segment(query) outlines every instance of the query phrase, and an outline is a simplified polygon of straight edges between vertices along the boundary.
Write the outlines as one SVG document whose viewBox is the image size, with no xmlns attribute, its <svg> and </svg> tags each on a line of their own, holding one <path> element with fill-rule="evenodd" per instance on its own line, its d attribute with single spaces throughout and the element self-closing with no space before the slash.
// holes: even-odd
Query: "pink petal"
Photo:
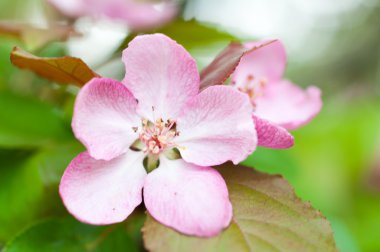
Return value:
<svg viewBox="0 0 380 252">
<path fill-rule="evenodd" d="M 187 163 L 180 159 L 172 161 L 163 158 L 159 167 L 147 176 L 144 187 L 144 201 L 148 211 L 154 218 L 163 224 L 173 228 L 178 231 L 188 235 L 192 235 L 208 237 L 216 235 L 229 225 L 232 218 L 232 207 L 228 197 L 228 191 L 225 182 L 219 173 L 215 170 L 209 167 L 201 167 Z"/>
<path fill-rule="evenodd" d="M 186 104 L 182 113 L 177 121 L 177 128 L 179 135 L 175 140 L 179 150 L 184 160 L 202 166 L 218 165 L 230 160 L 237 164 L 243 160 L 254 151 L 257 143 L 257 139 L 252 116 L 252 106 L 247 95 L 232 88 L 227 86 L 213 86 L 206 89 Z"/>
<path fill-rule="evenodd" d="M 48 0 L 48 2 L 52 5 L 59 11 L 63 14 L 69 17 L 79 17 L 87 14 L 88 12 L 88 8 L 84 2 L 84 0 Z"/>
<path fill-rule="evenodd" d="M 258 49 L 244 55 L 241 60 L 233 75 L 232 74 L 232 79 L 238 87 L 246 84 L 248 76 L 253 76 L 255 80 L 265 79 L 268 82 L 273 82 L 278 81 L 282 78 L 286 65 L 286 52 L 284 47 L 282 43 L 278 40 L 274 42 L 270 43 L 270 44 Z M 249 49 L 258 46 L 269 41 L 261 41 L 257 42 L 246 43 L 245 46 Z"/>
<path fill-rule="evenodd" d="M 98 225 L 110 224 L 120 222 L 126 219 L 136 206 L 140 204 L 142 200 L 142 189 L 146 175 L 146 172 L 143 166 L 143 156 L 141 152 L 135 152 L 131 151 L 126 154 L 109 161 L 97 160 L 93 159 L 87 152 L 82 153 L 75 158 L 70 164 L 63 175 L 59 189 L 61 197 L 68 211 L 79 220 L 86 223 Z"/>
<path fill-rule="evenodd" d="M 123 51 L 123 58 L 126 68 L 126 75 L 123 81 L 132 92 L 139 102 L 138 109 L 139 113 L 147 119 L 153 120 L 154 118 L 175 119 L 185 102 L 197 94 L 199 89 L 199 75 L 195 61 L 184 48 L 163 34 L 155 34 L 138 36 L 130 42 L 128 48 Z"/>
<path fill-rule="evenodd" d="M 279 125 L 289 130 L 295 129 L 306 124 L 319 113 L 322 105 L 321 96 L 321 92 L 317 87 L 311 86 L 304 90 L 289 81 L 281 81 L 281 82 L 269 84 L 265 89 L 263 96 L 257 98 L 256 103 L 257 107 L 255 113 L 257 116 Z"/>
<path fill-rule="evenodd" d="M 294 137 L 285 129 L 264 119 L 257 117 L 258 116 L 253 116 L 257 133 L 258 141 L 258 145 L 263 147 L 279 149 L 289 148 L 294 145 Z"/>
<path fill-rule="evenodd" d="M 138 137 L 132 128 L 141 124 L 140 120 L 136 113 L 136 109 L 137 103 L 135 99 L 125 86 L 121 83 L 111 79 L 101 78 L 94 78 L 81 89 L 77 97 L 75 105 L 72 127 L 76 137 L 85 145 L 91 156 L 97 159 L 109 160 L 126 152 L 130 146 Z"/>
<path fill-rule="evenodd" d="M 125 21 L 130 29 L 135 31 L 139 31 L 161 26 L 171 20 L 177 15 L 179 8 L 178 1 L 173 0 L 167 1 L 157 1 L 153 2 L 133 0 L 84 0 L 93 11 L 98 14 L 103 14 L 108 17 Z"/>
</svg>

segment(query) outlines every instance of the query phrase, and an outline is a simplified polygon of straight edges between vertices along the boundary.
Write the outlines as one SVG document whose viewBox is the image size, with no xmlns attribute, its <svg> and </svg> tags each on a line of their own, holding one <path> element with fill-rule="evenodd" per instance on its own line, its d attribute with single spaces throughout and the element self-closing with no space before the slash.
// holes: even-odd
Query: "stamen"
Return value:
<svg viewBox="0 0 380 252">
<path fill-rule="evenodd" d="M 254 76 L 251 74 L 247 76 L 247 80 L 249 81 L 253 81 L 254 80 Z"/>
<path fill-rule="evenodd" d="M 265 77 L 257 78 L 254 75 L 250 74 L 246 77 L 245 83 L 243 83 L 243 85 L 237 87 L 238 90 L 247 94 L 249 97 L 253 106 L 255 107 L 256 105 L 255 101 L 258 97 L 263 95 L 263 90 L 267 84 L 268 81 Z M 236 86 L 236 82 L 233 82 L 232 85 Z"/>
<path fill-rule="evenodd" d="M 145 119 L 142 120 L 142 127 L 139 133 L 139 138 L 141 142 L 145 144 L 145 148 L 143 148 L 143 151 L 156 155 L 168 149 L 176 147 L 173 141 L 174 138 L 180 134 L 176 129 L 176 120 L 167 120 L 165 121 L 161 118 L 157 118 L 153 123 Z M 138 129 L 138 127 L 133 127 L 136 128 Z"/>
</svg>

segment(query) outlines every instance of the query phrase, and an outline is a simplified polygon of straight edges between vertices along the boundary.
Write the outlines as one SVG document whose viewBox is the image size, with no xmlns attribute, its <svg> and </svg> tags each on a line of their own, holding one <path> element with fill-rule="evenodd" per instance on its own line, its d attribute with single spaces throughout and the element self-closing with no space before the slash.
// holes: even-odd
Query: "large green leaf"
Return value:
<svg viewBox="0 0 380 252">
<path fill-rule="evenodd" d="M 63 119 L 63 114 L 60 114 L 57 110 L 50 106 L 36 100 L 7 93 L 0 93 L 0 147 L 7 147 L 16 148 L 24 147 L 28 148 L 41 146 L 70 139 L 72 135 L 68 126 Z"/>
<path fill-rule="evenodd" d="M 27 165 L 27 161 L 33 153 L 22 151 L 12 151 L 0 150 L 0 160 L 1 164 L 0 169 L 0 237 L 0 243 L 3 242 L 12 236 L 28 223 L 34 220 L 40 213 L 40 206 L 43 206 L 44 186 L 39 174 L 39 171 L 32 166 Z"/>
<path fill-rule="evenodd" d="M 79 143 L 75 142 L 40 150 L 35 153 L 28 151 L 16 151 L 4 150 L 0 151 L 0 206 L 0 243 L 7 240 L 26 226 L 34 222 L 38 219 L 53 215 L 55 216 L 65 214 L 67 212 L 63 207 L 61 200 L 58 193 L 58 184 L 65 168 L 69 163 L 83 148 Z"/>
<path fill-rule="evenodd" d="M 199 238 L 182 235 L 175 231 L 160 224 L 151 217 L 147 219 L 143 231 L 144 242 L 147 249 L 154 252 L 189 251 L 232 251 L 236 252 L 243 251 L 258 251 L 262 252 L 271 251 L 321 251 L 325 252 L 332 251 L 337 251 L 330 225 L 320 212 L 312 208 L 310 204 L 302 202 L 294 193 L 293 189 L 282 177 L 260 173 L 243 166 L 224 165 L 218 168 L 226 181 L 234 211 L 234 216 L 231 225 L 218 236 L 210 239 Z"/>
<path fill-rule="evenodd" d="M 62 175 L 64 171 L 73 158 L 79 154 L 80 152 L 84 151 L 84 147 L 80 143 L 76 141 L 71 142 L 52 147 L 41 150 L 32 157 L 29 163 L 39 170 L 41 178 L 45 185 L 46 186 L 51 186 L 56 187 L 59 183 Z"/>
<path fill-rule="evenodd" d="M 3 251 L 4 252 L 76 252 L 84 252 L 89 251 L 93 252 L 114 251 L 138 251 L 138 246 L 132 238 L 128 235 L 126 227 L 122 225 L 106 226 L 92 226 L 84 224 L 72 219 L 51 219 L 35 225 L 25 231 L 7 244 Z"/>
</svg>

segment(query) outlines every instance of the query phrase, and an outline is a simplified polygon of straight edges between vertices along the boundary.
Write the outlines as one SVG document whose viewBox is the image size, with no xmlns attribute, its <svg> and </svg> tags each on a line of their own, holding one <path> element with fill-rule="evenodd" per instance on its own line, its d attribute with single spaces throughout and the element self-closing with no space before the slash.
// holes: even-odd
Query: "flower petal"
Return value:
<svg viewBox="0 0 380 252">
<path fill-rule="evenodd" d="M 242 58 L 233 75 L 232 74 L 232 79 L 238 87 L 246 84 L 248 76 L 253 76 L 255 80 L 265 79 L 268 83 L 278 81 L 282 78 L 286 65 L 286 52 L 284 46 L 278 39 L 268 45 L 262 47 L 258 49 L 251 52 L 245 54 Z M 246 43 L 245 46 L 249 49 L 266 43 L 269 41 L 260 41 L 258 42 L 254 42 Z"/>
<path fill-rule="evenodd" d="M 185 234 L 208 237 L 216 235 L 222 231 L 222 229 L 228 226 L 232 218 L 232 207 L 228 197 L 228 191 L 225 182 L 219 173 L 215 170 L 209 167 L 201 167 L 187 163 L 181 159 L 177 160 L 168 160 L 162 157 L 160 167 L 147 176 L 144 187 L 144 202 L 150 214 L 157 220 L 163 224 Z"/>
<path fill-rule="evenodd" d="M 177 121 L 177 128 L 179 135 L 175 140 L 183 159 L 188 162 L 203 166 L 218 165 L 230 160 L 237 164 L 243 160 L 254 151 L 257 143 L 257 139 L 252 116 L 252 106 L 247 95 L 232 88 L 227 86 L 213 86 L 206 89 L 187 103 Z"/>
<path fill-rule="evenodd" d="M 109 160 L 126 152 L 131 144 L 138 138 L 138 135 L 134 132 L 132 128 L 141 124 L 140 120 L 136 113 L 137 102 L 127 88 L 121 83 L 111 79 L 101 78 L 94 78 L 80 90 L 76 100 L 72 125 L 75 135 L 86 147 L 92 157 L 96 159 L 100 159 Z"/>
<path fill-rule="evenodd" d="M 283 81 L 276 83 L 271 83 L 265 88 L 263 96 L 257 98 L 256 103 L 257 107 L 255 113 L 257 116 L 270 121 L 283 127 L 288 130 L 295 129 L 304 125 L 307 123 L 318 114 L 322 106 L 321 93 L 317 87 L 311 86 L 304 90 L 289 81 Z"/>
<path fill-rule="evenodd" d="M 146 172 L 143 166 L 143 157 L 142 152 L 137 152 L 129 151 L 128 153 L 109 161 L 95 160 L 86 152 L 80 154 L 72 161 L 66 170 L 61 180 L 59 191 L 63 201 L 69 212 L 79 220 L 86 223 L 98 225 L 110 224 L 120 222 L 126 219 L 136 206 L 140 204 L 142 200 L 142 189 L 146 175 Z"/>
<path fill-rule="evenodd" d="M 258 145 L 263 147 L 279 149 L 289 148 L 294 145 L 294 138 L 287 130 L 282 127 L 272 123 L 264 119 L 258 117 L 254 115 L 253 117 L 255 122 L 255 125 L 257 133 L 258 141 Z"/>
<path fill-rule="evenodd" d="M 128 48 L 123 51 L 123 59 L 126 69 L 126 75 L 123 81 L 132 92 L 139 102 L 138 109 L 139 113 L 147 119 L 154 120 L 154 118 L 175 119 L 181 108 L 187 101 L 198 93 L 199 87 L 199 75 L 195 61 L 184 48 L 163 34 L 155 34 L 138 36 L 130 42 Z"/>
<path fill-rule="evenodd" d="M 108 17 L 125 21 L 130 29 L 135 31 L 139 31 L 161 26 L 175 17 L 178 12 L 179 6 L 178 1 L 174 0 L 170 1 L 156 1 L 154 2 L 130 0 L 84 0 L 92 10 L 94 14 L 101 13 Z"/>
<path fill-rule="evenodd" d="M 59 11 L 63 14 L 69 17 L 79 17 L 88 14 L 88 5 L 87 7 L 83 0 L 63 0 L 65 1 L 59 0 L 48 0 L 48 2 L 52 5 Z"/>
</svg>

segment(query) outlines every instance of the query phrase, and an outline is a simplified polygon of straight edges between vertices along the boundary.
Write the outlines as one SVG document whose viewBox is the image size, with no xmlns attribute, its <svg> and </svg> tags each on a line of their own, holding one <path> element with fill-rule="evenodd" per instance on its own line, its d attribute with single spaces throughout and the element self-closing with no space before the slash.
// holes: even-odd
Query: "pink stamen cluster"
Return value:
<svg viewBox="0 0 380 252">
<path fill-rule="evenodd" d="M 251 102 L 254 107 L 256 106 L 255 99 L 256 101 L 256 98 L 263 95 L 263 89 L 267 84 L 268 82 L 266 78 L 265 77 L 261 78 L 256 81 L 254 76 L 252 75 L 248 75 L 244 84 L 244 85 L 237 87 L 238 90 L 245 93 L 249 96 Z"/>
<path fill-rule="evenodd" d="M 141 142 L 145 144 L 143 151 L 148 152 L 154 154 L 158 154 L 168 148 L 174 147 L 175 145 L 173 142 L 174 137 L 179 135 L 179 133 L 176 129 L 176 124 L 175 120 L 168 120 L 164 121 L 161 117 L 153 123 L 145 119 L 142 120 L 142 129 L 139 134 L 139 138 Z"/>
</svg>

